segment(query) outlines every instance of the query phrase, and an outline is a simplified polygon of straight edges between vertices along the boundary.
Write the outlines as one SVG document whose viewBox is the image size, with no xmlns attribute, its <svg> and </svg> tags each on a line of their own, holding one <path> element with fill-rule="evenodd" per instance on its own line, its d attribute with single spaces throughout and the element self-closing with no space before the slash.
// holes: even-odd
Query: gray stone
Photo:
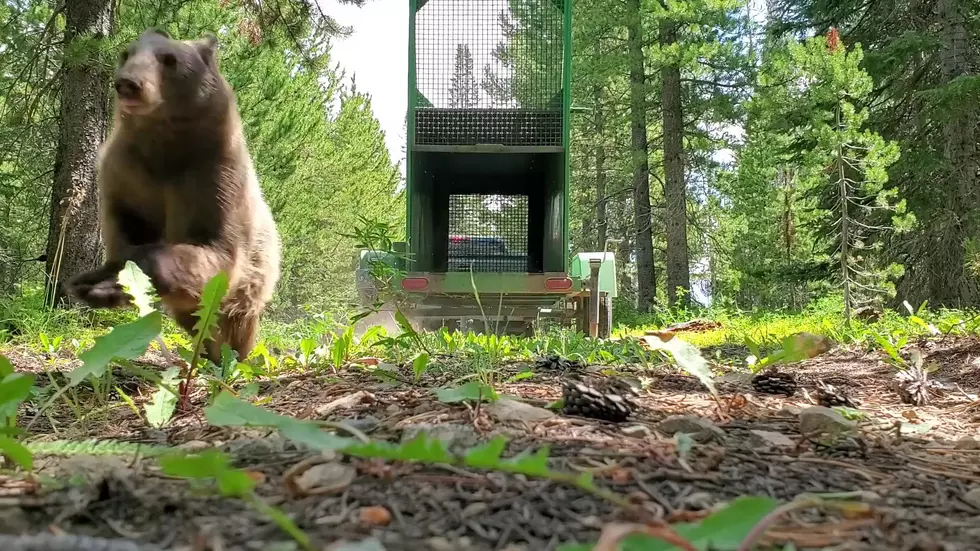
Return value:
<svg viewBox="0 0 980 551">
<path fill-rule="evenodd" d="M 976 450 L 980 449 L 980 442 L 970 435 L 961 439 L 956 442 L 955 447 L 958 450 Z"/>
<path fill-rule="evenodd" d="M 813 406 L 803 410 L 799 416 L 800 430 L 804 435 L 825 434 L 837 434 L 851 430 L 857 427 L 857 423 L 847 419 L 836 411 L 830 408 L 822 406 Z"/>
<path fill-rule="evenodd" d="M 785 406 L 777 412 L 777 415 L 782 416 L 795 417 L 799 415 L 803 411 L 802 408 L 795 406 Z"/>
<path fill-rule="evenodd" d="M 549 410 L 531 405 L 517 400 L 506 398 L 500 398 L 500 399 L 486 406 L 485 409 L 499 421 L 503 421 L 538 422 L 554 418 L 555 414 Z"/>
<path fill-rule="evenodd" d="M 795 442 L 787 436 L 781 433 L 759 430 L 751 430 L 750 442 L 754 447 L 771 448 L 791 448 L 795 446 Z"/>
<path fill-rule="evenodd" d="M 724 440 L 725 435 L 724 431 L 717 427 L 714 423 L 709 420 L 695 416 L 685 415 L 677 415 L 666 418 L 656 425 L 656 429 L 661 432 L 669 435 L 673 435 L 678 432 L 690 435 L 693 440 L 700 442 L 706 442 L 712 440 Z"/>
<path fill-rule="evenodd" d="M 341 463 L 324 463 L 311 466 L 295 479 L 296 486 L 305 493 L 339 492 L 349 486 L 356 477 L 356 469 L 349 465 Z"/>
</svg>

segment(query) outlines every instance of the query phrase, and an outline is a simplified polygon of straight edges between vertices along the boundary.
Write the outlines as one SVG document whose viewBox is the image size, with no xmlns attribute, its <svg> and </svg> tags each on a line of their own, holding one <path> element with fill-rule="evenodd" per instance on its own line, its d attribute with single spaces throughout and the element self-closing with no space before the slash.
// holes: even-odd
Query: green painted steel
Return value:
<svg viewBox="0 0 980 551">
<path fill-rule="evenodd" d="M 503 256 L 528 255 L 526 273 L 567 271 L 569 264 L 570 124 L 571 102 L 571 0 L 410 0 L 406 154 L 406 246 L 414 259 L 407 268 L 413 271 L 446 271 L 467 263 L 467 258 L 446 263 L 448 256 L 471 253 L 447 252 L 448 235 L 462 235 L 468 238 L 505 238 L 509 244 L 520 234 L 526 243 Z M 528 220 L 521 225 L 512 218 L 489 219 L 487 236 L 471 229 L 459 230 L 461 214 L 455 211 L 446 212 L 449 195 L 482 194 L 491 205 L 494 195 L 528 195 Z M 460 59 L 469 59 L 478 90 L 460 95 L 469 88 L 459 85 Z M 512 270 L 512 265 L 487 258 L 474 269 L 502 272 Z"/>
<path fill-rule="evenodd" d="M 406 180 L 405 203 L 406 214 L 405 241 L 407 250 L 412 252 L 412 233 L 413 211 L 411 202 L 414 176 L 413 160 L 414 152 L 411 145 L 414 140 L 415 124 L 415 112 L 418 95 L 416 85 L 415 63 L 416 59 L 415 18 L 418 8 L 418 0 L 409 0 L 408 64 L 408 91 L 406 121 L 407 129 L 406 133 L 407 145 L 405 154 L 406 158 L 405 167 Z"/>
<path fill-rule="evenodd" d="M 602 259 L 599 270 L 599 286 L 600 292 L 607 293 L 613 298 L 618 296 L 618 285 L 616 275 L 616 269 L 615 256 L 613 252 L 580 252 L 573 257 L 568 276 L 574 280 L 583 281 L 589 280 L 591 273 L 589 259 Z M 587 283 L 582 283 L 583 288 L 589 289 Z"/>
<path fill-rule="evenodd" d="M 563 133 L 563 141 L 565 149 L 564 164 L 563 231 L 563 262 L 564 266 L 569 266 L 570 220 L 570 189 L 571 167 L 570 159 L 571 137 L 571 101 L 572 45 L 572 0 L 564 0 L 563 4 L 564 16 L 564 27 L 563 40 L 564 44 L 563 77 L 563 118 L 564 122 Z"/>
</svg>

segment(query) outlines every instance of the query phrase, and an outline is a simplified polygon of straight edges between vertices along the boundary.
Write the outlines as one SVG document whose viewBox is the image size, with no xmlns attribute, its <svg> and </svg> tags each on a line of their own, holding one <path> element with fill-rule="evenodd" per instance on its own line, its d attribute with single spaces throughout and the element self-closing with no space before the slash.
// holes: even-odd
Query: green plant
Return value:
<svg viewBox="0 0 980 551">
<path fill-rule="evenodd" d="M 304 532 L 287 516 L 280 510 L 265 503 L 254 491 L 256 481 L 244 470 L 231 467 L 229 458 L 226 454 L 213 450 L 207 450 L 197 454 L 182 454 L 176 453 L 160 457 L 159 462 L 164 474 L 189 480 L 197 486 L 206 488 L 215 485 L 220 495 L 242 499 L 259 512 L 273 520 L 282 530 L 288 534 L 306 551 L 311 551 L 315 549 L 308 535 Z"/>
<path fill-rule="evenodd" d="M 13 366 L 6 357 L 0 355 L 0 453 L 27 470 L 31 470 L 33 466 L 33 455 L 16 437 L 22 435 L 23 431 L 16 426 L 17 410 L 21 403 L 25 401 L 30 394 L 35 381 L 34 374 L 15 372 Z"/>
</svg>

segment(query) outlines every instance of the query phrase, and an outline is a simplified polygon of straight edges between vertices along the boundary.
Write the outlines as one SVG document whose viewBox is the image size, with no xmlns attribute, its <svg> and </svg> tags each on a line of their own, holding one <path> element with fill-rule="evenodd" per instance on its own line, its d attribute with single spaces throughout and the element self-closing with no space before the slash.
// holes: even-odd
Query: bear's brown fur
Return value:
<svg viewBox="0 0 980 551">
<path fill-rule="evenodd" d="M 168 313 L 192 336 L 204 283 L 223 269 L 230 279 L 214 340 L 208 344 L 208 357 L 218 362 L 221 343 L 228 343 L 243 361 L 255 344 L 259 318 L 270 300 L 280 275 L 280 241 L 270 209 L 264 200 L 245 140 L 234 92 L 219 71 L 216 59 L 217 39 L 212 35 L 189 41 L 174 40 L 164 32 L 153 29 L 145 32 L 122 53 L 115 77 L 116 98 L 113 129 L 100 150 L 98 176 L 101 227 L 107 255 L 104 266 L 74 277 L 65 284 L 70 295 L 95 308 L 113 308 L 131 303 L 116 277 L 127 260 L 132 260 L 150 277 Z"/>
</svg>

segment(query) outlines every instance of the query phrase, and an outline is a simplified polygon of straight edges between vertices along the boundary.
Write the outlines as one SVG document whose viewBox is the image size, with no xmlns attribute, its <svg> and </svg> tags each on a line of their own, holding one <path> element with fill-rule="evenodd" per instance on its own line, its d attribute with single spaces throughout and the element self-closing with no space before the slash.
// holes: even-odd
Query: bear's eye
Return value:
<svg viewBox="0 0 980 551">
<path fill-rule="evenodd" d="M 158 54 L 158 61 L 167 67 L 171 68 L 175 66 L 177 61 L 175 55 L 168 53 Z"/>
<path fill-rule="evenodd" d="M 120 54 L 119 59 L 120 63 L 125 63 L 129 57 L 129 52 L 124 50 Z"/>
</svg>

